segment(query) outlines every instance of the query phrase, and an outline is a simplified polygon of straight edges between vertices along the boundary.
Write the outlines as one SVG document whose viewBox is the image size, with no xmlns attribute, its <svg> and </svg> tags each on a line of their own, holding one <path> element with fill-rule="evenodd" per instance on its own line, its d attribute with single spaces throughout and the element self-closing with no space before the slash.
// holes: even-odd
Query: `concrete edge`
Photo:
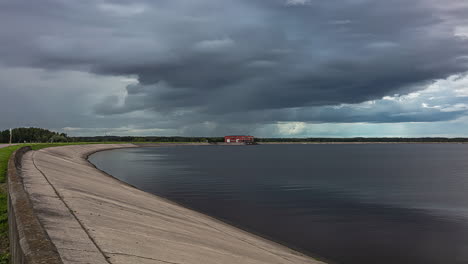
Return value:
<svg viewBox="0 0 468 264">
<path fill-rule="evenodd" d="M 27 193 L 24 188 L 21 173 L 21 164 L 23 156 L 26 152 L 31 151 L 31 147 L 22 147 L 13 153 L 8 162 L 7 180 L 8 194 L 8 219 L 10 247 L 10 263 L 15 264 L 63 264 L 57 249 L 48 236 L 45 230 L 39 221 L 33 209 L 32 203 Z"/>
</svg>

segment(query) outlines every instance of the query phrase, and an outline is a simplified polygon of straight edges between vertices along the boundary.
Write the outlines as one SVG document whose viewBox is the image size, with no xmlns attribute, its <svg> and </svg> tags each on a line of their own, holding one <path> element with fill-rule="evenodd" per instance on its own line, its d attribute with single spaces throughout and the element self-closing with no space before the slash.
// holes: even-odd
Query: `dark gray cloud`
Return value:
<svg viewBox="0 0 468 264">
<path fill-rule="evenodd" d="M 132 119 L 132 125 L 174 128 L 187 123 L 195 125 L 205 122 L 220 124 L 227 120 L 239 124 L 263 124 L 286 121 L 325 122 L 401 122 L 452 120 L 464 115 L 463 111 L 443 111 L 439 109 L 403 110 L 393 105 L 382 104 L 382 109 L 364 110 L 351 106 L 335 107 L 344 104 L 357 104 L 397 93 L 403 94 L 422 89 L 435 80 L 468 71 L 468 33 L 466 29 L 468 6 L 464 1 L 408 0 L 381 1 L 377 0 L 304 1 L 294 0 L 200 0 L 122 1 L 87 0 L 79 1 L 54 0 L 34 1 L 0 1 L 0 63 L 7 67 L 34 67 L 52 71 L 61 70 L 83 71 L 106 76 L 133 76 L 139 81 L 126 86 L 126 94 L 109 92 L 93 102 L 94 118 L 118 120 L 119 116 L 127 123 L 125 115 L 144 111 L 144 116 Z M 82 123 L 100 123 L 83 118 Z"/>
</svg>

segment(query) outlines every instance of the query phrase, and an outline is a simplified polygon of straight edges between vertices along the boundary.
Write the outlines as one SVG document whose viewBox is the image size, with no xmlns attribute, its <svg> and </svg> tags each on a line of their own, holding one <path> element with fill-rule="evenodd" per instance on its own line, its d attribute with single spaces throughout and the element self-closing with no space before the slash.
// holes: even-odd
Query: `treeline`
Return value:
<svg viewBox="0 0 468 264">
<path fill-rule="evenodd" d="M 170 136 L 148 136 L 144 137 L 124 136 L 106 136 L 84 137 L 69 137 L 64 133 L 60 133 L 52 131 L 46 129 L 30 127 L 31 128 L 17 128 L 13 129 L 12 143 L 36 143 L 59 142 L 142 142 L 202 142 L 215 143 L 224 141 L 224 137 L 192 137 Z M 353 138 L 255 138 L 255 142 L 314 142 L 318 143 L 323 142 L 349 143 L 356 142 L 407 142 L 421 143 L 436 142 L 468 142 L 468 138 L 425 137 L 419 138 L 387 137 L 383 138 L 371 137 L 373 138 L 361 137 Z M 10 138 L 10 134 L 9 130 L 0 131 L 0 143 L 8 143 Z"/>
<path fill-rule="evenodd" d="M 12 143 L 36 143 L 59 142 L 67 142 L 71 139 L 64 133 L 60 133 L 51 131 L 46 129 L 30 127 L 31 128 L 16 128 L 12 130 Z M 9 143 L 10 137 L 10 130 L 5 130 L 0 132 L 0 143 Z"/>
<path fill-rule="evenodd" d="M 324 142 L 348 143 L 359 142 L 367 143 L 378 142 L 400 142 L 425 143 L 436 142 L 440 143 L 447 142 L 468 142 L 468 138 L 456 138 L 434 137 L 408 138 L 400 137 L 384 137 L 386 138 L 374 137 L 370 138 L 366 137 L 357 137 L 353 138 L 256 138 L 256 142 L 314 142 L 319 143 Z"/>
<path fill-rule="evenodd" d="M 221 137 L 190 137 L 168 136 L 151 136 L 143 137 L 121 136 L 97 136 L 93 137 L 73 137 L 69 139 L 74 142 L 142 142 L 140 143 L 149 142 L 208 142 L 213 143 L 218 142 L 223 142 L 225 138 Z"/>
</svg>

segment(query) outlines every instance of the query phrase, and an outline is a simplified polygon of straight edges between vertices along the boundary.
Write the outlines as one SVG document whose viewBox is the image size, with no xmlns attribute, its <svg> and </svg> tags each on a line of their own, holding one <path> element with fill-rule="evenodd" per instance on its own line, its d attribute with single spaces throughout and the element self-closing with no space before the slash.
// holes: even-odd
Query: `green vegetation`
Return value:
<svg viewBox="0 0 468 264">
<path fill-rule="evenodd" d="M 9 259 L 9 255 L 8 230 L 7 197 L 6 177 L 8 165 L 8 161 L 12 153 L 22 146 L 8 146 L 10 147 L 0 148 L 0 202 L 0 264 L 7 264 Z"/>
<path fill-rule="evenodd" d="M 215 143 L 224 141 L 224 137 L 192 137 L 170 136 L 148 136 L 144 137 L 124 136 L 106 136 L 84 137 L 69 137 L 65 134 L 51 131 L 39 128 L 15 128 L 13 131 L 13 143 L 71 143 L 75 144 L 86 143 L 121 143 L 125 142 L 142 143 L 189 143 L 206 142 Z M 376 138 L 354 137 L 356 138 L 256 138 L 255 142 L 303 142 L 324 143 L 329 142 L 334 143 L 371 142 L 412 142 L 416 143 L 435 142 L 468 142 L 468 138 L 451 138 L 435 137 L 413 138 L 392 137 Z M 8 130 L 0 131 L 0 143 L 8 143 L 10 135 Z"/>
<path fill-rule="evenodd" d="M 107 136 L 85 137 L 69 137 L 64 133 L 54 132 L 46 129 L 30 127 L 31 128 L 15 128 L 12 132 L 12 143 L 55 143 L 59 142 L 64 143 L 64 142 L 73 143 L 107 143 L 112 142 L 117 143 L 128 142 L 143 143 L 162 142 L 169 143 L 167 142 L 178 143 L 201 142 L 224 142 L 224 137 L 199 137 L 161 136 L 140 137 L 126 136 Z M 10 138 L 10 134 L 9 130 L 0 131 L 0 143 L 9 143 Z"/>
<path fill-rule="evenodd" d="M 22 146 L 16 145 L 18 146 L 12 146 L 1 148 L 0 149 L 0 183 L 5 183 L 6 175 L 8 164 L 9 157 L 10 157 L 13 152 L 17 149 L 21 147 Z"/>
<path fill-rule="evenodd" d="M 124 137 L 116 136 L 97 136 L 95 137 L 71 137 L 70 140 L 74 142 L 93 142 L 97 143 L 108 142 L 122 143 L 122 142 L 145 143 L 156 143 L 154 142 L 163 143 L 187 143 L 210 142 L 223 142 L 225 138 L 221 137 L 191 137 L 169 136 L 154 136 L 142 137 L 122 136 Z"/>
<path fill-rule="evenodd" d="M 13 134 L 12 139 L 12 143 L 36 143 L 57 142 L 66 142 L 70 141 L 66 134 L 50 131 L 46 129 L 39 128 L 35 128 L 31 127 L 32 128 L 17 128 L 13 129 L 12 134 Z M 0 143 L 9 143 L 10 137 L 10 130 L 5 130 L 0 132 Z"/>
</svg>

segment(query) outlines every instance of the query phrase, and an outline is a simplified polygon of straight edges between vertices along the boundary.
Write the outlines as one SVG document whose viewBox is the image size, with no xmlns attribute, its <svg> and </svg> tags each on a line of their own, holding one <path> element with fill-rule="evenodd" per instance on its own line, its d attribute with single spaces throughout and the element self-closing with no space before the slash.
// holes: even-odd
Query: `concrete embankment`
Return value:
<svg viewBox="0 0 468 264">
<path fill-rule="evenodd" d="M 13 255 L 30 256 L 39 251 L 52 260 L 42 262 L 28 261 L 16 263 L 119 263 L 226 264 L 322 263 L 302 254 L 224 223 L 205 215 L 183 207 L 159 197 L 136 189 L 98 170 L 86 160 L 87 156 L 97 151 L 136 146 L 135 145 L 85 145 L 58 147 L 21 153 L 17 158 L 17 163 L 21 162 L 21 167 L 13 165 L 17 179 L 8 179 L 15 188 L 10 188 L 12 200 L 10 216 L 15 224 L 9 227 L 18 235 L 12 238 L 12 245 L 17 248 L 12 251 Z M 24 232 L 30 228 L 24 225 L 30 222 L 34 223 L 35 233 Z M 23 243 L 30 240 L 44 243 L 40 249 L 33 243 Z M 17 193 L 22 194 L 25 205 L 18 204 Z M 25 212 L 17 210 L 23 205 Z M 18 214 L 27 214 L 26 221 L 23 216 Z"/>
<path fill-rule="evenodd" d="M 10 263 L 15 264 L 21 264 L 25 263 L 32 264 L 40 263 L 57 264 L 62 263 L 56 248 L 48 236 L 38 219 L 33 209 L 33 205 L 31 200 L 23 185 L 23 180 L 21 176 L 22 164 L 22 159 L 25 153 L 32 149 L 29 147 L 24 147 L 14 152 L 8 163 L 8 218 L 9 230 L 10 250 L 11 258 Z"/>
</svg>

